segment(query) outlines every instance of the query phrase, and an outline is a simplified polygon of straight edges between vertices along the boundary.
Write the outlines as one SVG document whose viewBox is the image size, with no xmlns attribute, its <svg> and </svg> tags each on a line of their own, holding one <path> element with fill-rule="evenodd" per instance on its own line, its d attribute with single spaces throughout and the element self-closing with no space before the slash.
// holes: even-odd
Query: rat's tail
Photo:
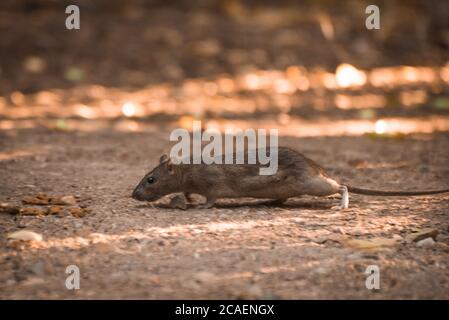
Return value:
<svg viewBox="0 0 449 320">
<path fill-rule="evenodd" d="M 389 191 L 373 190 L 358 188 L 350 186 L 347 185 L 348 191 L 352 193 L 364 195 L 379 196 L 411 196 L 428 195 L 444 193 L 449 192 L 449 189 L 440 190 L 424 191 Z"/>
</svg>

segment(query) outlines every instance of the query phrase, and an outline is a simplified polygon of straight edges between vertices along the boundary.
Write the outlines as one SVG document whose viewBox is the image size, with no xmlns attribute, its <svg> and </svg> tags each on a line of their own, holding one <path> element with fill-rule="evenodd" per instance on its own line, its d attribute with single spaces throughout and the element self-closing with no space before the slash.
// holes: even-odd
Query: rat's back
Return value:
<svg viewBox="0 0 449 320">
<path fill-rule="evenodd" d="M 233 164 L 192 164 L 184 165 L 183 175 L 186 191 L 212 196 L 217 198 L 236 197 L 246 197 L 263 198 L 282 199 L 299 195 L 312 178 L 318 176 L 325 175 L 324 170 L 313 161 L 305 157 L 296 151 L 285 147 L 279 147 L 277 157 L 277 170 L 272 175 L 260 175 L 260 168 L 269 166 L 260 164 L 257 159 L 257 164 L 235 164 L 236 155 L 234 154 L 234 159 Z M 248 152 L 246 151 L 244 156 L 245 162 L 248 162 Z M 268 149 L 267 156 L 275 157 L 276 155 L 270 155 Z M 256 153 L 260 151 L 267 151 L 257 149 Z"/>
</svg>

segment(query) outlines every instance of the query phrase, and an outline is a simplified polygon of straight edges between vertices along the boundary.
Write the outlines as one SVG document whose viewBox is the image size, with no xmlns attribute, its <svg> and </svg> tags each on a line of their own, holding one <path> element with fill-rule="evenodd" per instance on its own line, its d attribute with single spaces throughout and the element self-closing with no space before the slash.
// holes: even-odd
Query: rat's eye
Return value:
<svg viewBox="0 0 449 320">
<path fill-rule="evenodd" d="M 157 182 L 156 181 L 155 177 L 151 176 L 147 178 L 147 182 L 150 184 L 155 183 L 153 182 Z"/>
</svg>

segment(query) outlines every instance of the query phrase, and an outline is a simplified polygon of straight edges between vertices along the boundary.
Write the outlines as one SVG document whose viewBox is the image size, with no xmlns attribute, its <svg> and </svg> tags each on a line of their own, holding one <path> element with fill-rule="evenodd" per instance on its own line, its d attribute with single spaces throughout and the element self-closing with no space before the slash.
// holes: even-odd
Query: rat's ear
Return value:
<svg viewBox="0 0 449 320">
<path fill-rule="evenodd" d="M 168 160 L 165 165 L 166 165 L 167 171 L 168 169 L 169 174 L 174 174 L 175 172 L 174 166 L 170 159 L 168 159 Z"/>
<path fill-rule="evenodd" d="M 165 154 L 163 154 L 160 158 L 160 164 L 164 162 L 166 162 L 170 160 L 168 156 Z"/>
<path fill-rule="evenodd" d="M 175 172 L 174 169 L 173 162 L 172 164 L 170 157 L 165 154 L 160 157 L 160 164 L 164 164 L 169 173 L 172 174 Z"/>
</svg>

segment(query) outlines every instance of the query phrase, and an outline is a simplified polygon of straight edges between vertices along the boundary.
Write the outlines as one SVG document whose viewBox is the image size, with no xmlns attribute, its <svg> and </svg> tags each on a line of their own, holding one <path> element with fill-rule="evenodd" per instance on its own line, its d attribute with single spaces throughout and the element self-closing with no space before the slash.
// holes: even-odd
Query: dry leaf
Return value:
<svg viewBox="0 0 449 320">
<path fill-rule="evenodd" d="M 62 207 L 57 205 L 54 205 L 52 206 L 47 209 L 47 214 L 50 215 L 54 215 L 62 213 L 63 209 Z"/>
<path fill-rule="evenodd" d="M 342 244 L 347 247 L 358 250 L 375 250 L 387 247 L 391 247 L 395 245 L 398 241 L 394 239 L 382 238 L 373 238 L 371 239 L 362 240 L 360 239 L 346 239 L 341 241 Z"/>
<path fill-rule="evenodd" d="M 78 217 L 79 218 L 83 217 L 92 211 L 90 210 L 92 209 L 77 207 L 73 207 L 75 208 L 70 208 L 69 211 L 74 217 Z"/>
<path fill-rule="evenodd" d="M 406 239 L 409 242 L 418 242 L 429 237 L 434 239 L 434 241 L 439 233 L 440 232 L 436 229 L 429 228 L 425 229 L 422 229 L 415 233 L 413 233 L 407 236 Z"/>
<path fill-rule="evenodd" d="M 42 205 L 46 205 L 50 203 L 51 199 L 51 197 L 50 197 L 44 193 L 40 193 L 35 196 L 28 196 L 23 198 L 22 201 L 25 204 Z"/>
<path fill-rule="evenodd" d="M 20 212 L 21 215 L 43 215 L 47 214 L 47 209 L 43 208 L 31 207 L 24 207 L 26 208 L 21 208 L 19 212 Z"/>
<path fill-rule="evenodd" d="M 19 214 L 20 210 L 20 208 L 16 206 L 14 206 L 8 203 L 0 203 L 0 213 L 4 213 L 11 214 L 16 215 L 14 214 Z"/>
</svg>

